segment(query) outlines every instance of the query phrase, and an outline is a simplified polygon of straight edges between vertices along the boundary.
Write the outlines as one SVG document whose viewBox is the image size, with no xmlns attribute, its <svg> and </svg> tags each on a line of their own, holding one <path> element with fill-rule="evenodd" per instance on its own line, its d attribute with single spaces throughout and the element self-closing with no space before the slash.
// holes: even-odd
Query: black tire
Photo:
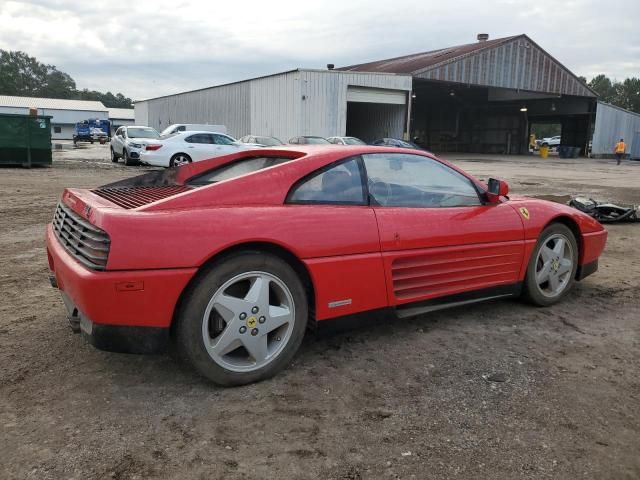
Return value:
<svg viewBox="0 0 640 480">
<path fill-rule="evenodd" d="M 292 267 L 279 257 L 257 251 L 242 251 L 212 264 L 199 273 L 184 294 L 178 310 L 173 328 L 173 340 L 179 357 L 191 364 L 198 372 L 220 386 L 235 386 L 256 382 L 272 377 L 288 365 L 301 345 L 306 329 L 308 314 L 308 303 L 304 287 L 300 279 Z M 266 272 L 276 277 L 286 285 L 293 298 L 295 311 L 292 330 L 287 343 L 276 357 L 261 368 L 247 372 L 236 372 L 225 368 L 212 359 L 204 345 L 203 332 L 203 320 L 207 306 L 214 295 L 226 282 L 240 274 L 257 271 Z"/>
<path fill-rule="evenodd" d="M 130 166 L 135 165 L 136 162 L 132 159 L 130 157 L 125 147 L 123 150 L 123 155 L 124 163 L 126 166 Z"/>
<path fill-rule="evenodd" d="M 169 166 L 172 167 L 176 166 L 176 160 L 180 157 L 184 157 L 188 163 L 192 163 L 192 160 L 190 156 L 186 154 L 182 153 L 176 153 L 171 157 Z"/>
<path fill-rule="evenodd" d="M 530 303 L 534 305 L 544 307 L 552 305 L 562 300 L 570 291 L 574 285 L 578 263 L 579 254 L 578 245 L 574 234 L 566 225 L 559 223 L 553 223 L 544 229 L 539 238 L 535 248 L 531 255 L 527 269 L 523 290 L 523 298 Z M 536 280 L 536 270 L 540 251 L 550 240 L 553 235 L 561 235 L 566 238 L 571 247 L 572 259 L 573 264 L 569 275 L 567 284 L 558 295 L 551 297 L 542 293 L 541 289 Z"/>
<path fill-rule="evenodd" d="M 119 157 L 115 152 L 112 147 L 110 147 L 111 161 L 117 164 Z"/>
</svg>

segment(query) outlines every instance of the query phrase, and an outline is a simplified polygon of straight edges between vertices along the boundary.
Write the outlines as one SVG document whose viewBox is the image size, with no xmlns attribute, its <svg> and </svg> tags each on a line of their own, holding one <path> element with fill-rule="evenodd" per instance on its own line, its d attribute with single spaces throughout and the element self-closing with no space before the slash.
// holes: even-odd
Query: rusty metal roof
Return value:
<svg viewBox="0 0 640 480">
<path fill-rule="evenodd" d="M 407 74 L 416 74 L 427 68 L 473 53 L 500 45 L 523 35 L 515 36 L 507 37 L 456 46 L 383 60 L 349 66 L 336 69 L 336 70 L 370 72 Z"/>
</svg>

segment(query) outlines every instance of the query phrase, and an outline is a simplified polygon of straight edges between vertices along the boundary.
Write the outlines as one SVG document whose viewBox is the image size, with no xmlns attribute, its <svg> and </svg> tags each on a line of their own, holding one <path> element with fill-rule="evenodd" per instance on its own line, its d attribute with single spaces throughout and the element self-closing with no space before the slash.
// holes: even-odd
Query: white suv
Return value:
<svg viewBox="0 0 640 480">
<path fill-rule="evenodd" d="M 119 128 L 113 136 L 110 143 L 111 162 L 117 162 L 119 158 L 123 158 L 125 165 L 132 165 L 139 162 L 140 157 L 140 153 L 150 141 L 154 141 L 160 139 L 160 134 L 154 129 L 150 127 L 140 126 L 124 126 Z"/>
</svg>

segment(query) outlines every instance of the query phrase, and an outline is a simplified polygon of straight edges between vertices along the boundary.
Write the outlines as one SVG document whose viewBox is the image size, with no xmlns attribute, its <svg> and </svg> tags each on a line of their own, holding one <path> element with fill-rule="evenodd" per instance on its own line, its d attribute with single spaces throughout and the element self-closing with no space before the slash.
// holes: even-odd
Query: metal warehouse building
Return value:
<svg viewBox="0 0 640 480">
<path fill-rule="evenodd" d="M 624 137 L 630 140 L 635 133 L 637 115 L 598 102 L 596 94 L 575 75 L 524 34 L 489 41 L 487 34 L 480 34 L 474 43 L 330 70 L 297 70 L 210 88 L 135 102 L 135 122 L 161 129 L 173 123 L 205 123 L 226 125 L 230 133 L 239 137 L 249 133 L 275 136 L 285 141 L 296 135 L 353 135 L 369 141 L 386 136 L 412 138 L 433 151 L 445 151 L 516 154 L 527 152 L 529 134 L 534 124 L 554 123 L 562 125 L 562 144 L 581 147 L 583 154 L 593 136 L 593 154 L 609 154 L 617 138 Z"/>
<path fill-rule="evenodd" d="M 71 100 L 44 98 L 9 96 L 0 96 L 0 113 L 8 113 L 28 115 L 32 109 L 37 110 L 37 115 L 44 116 L 51 116 L 51 139 L 72 139 L 74 127 L 77 122 L 92 118 L 107 120 L 109 116 L 107 109 L 101 102 L 95 101 Z"/>
<path fill-rule="evenodd" d="M 332 70 L 311 70 L 300 69 L 264 77 L 134 103 L 136 123 L 161 130 L 174 123 L 224 124 L 231 134 L 239 137 L 251 133 L 278 137 L 285 141 L 296 135 L 310 134 L 324 136 L 338 135 L 347 131 L 372 140 L 377 137 L 384 136 L 402 137 L 408 126 L 407 107 L 412 87 L 412 76 L 389 73 L 344 72 Z"/>
</svg>

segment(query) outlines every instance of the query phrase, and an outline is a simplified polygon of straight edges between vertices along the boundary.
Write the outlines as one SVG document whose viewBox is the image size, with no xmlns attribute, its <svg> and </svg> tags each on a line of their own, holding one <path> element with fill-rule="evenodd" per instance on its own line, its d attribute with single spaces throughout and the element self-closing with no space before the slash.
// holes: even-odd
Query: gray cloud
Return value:
<svg viewBox="0 0 640 480">
<path fill-rule="evenodd" d="M 618 79 L 640 75 L 640 31 L 635 24 L 640 12 L 638 0 L 613 0 L 604 5 L 600 0 L 539 0 L 535 2 L 516 0 L 430 2 L 362 0 L 348 2 L 332 0 L 310 3 L 288 0 L 270 2 L 240 1 L 229 4 L 210 2 L 135 1 L 126 3 L 84 2 L 57 0 L 5 1 L 0 4 L 0 48 L 24 51 L 71 74 L 81 88 L 118 91 L 135 98 L 145 98 L 244 79 L 299 67 L 322 68 L 328 63 L 345 65 L 472 42 L 478 32 L 489 32 L 492 38 L 525 33 L 577 74 L 591 77 L 601 72 Z"/>
</svg>

